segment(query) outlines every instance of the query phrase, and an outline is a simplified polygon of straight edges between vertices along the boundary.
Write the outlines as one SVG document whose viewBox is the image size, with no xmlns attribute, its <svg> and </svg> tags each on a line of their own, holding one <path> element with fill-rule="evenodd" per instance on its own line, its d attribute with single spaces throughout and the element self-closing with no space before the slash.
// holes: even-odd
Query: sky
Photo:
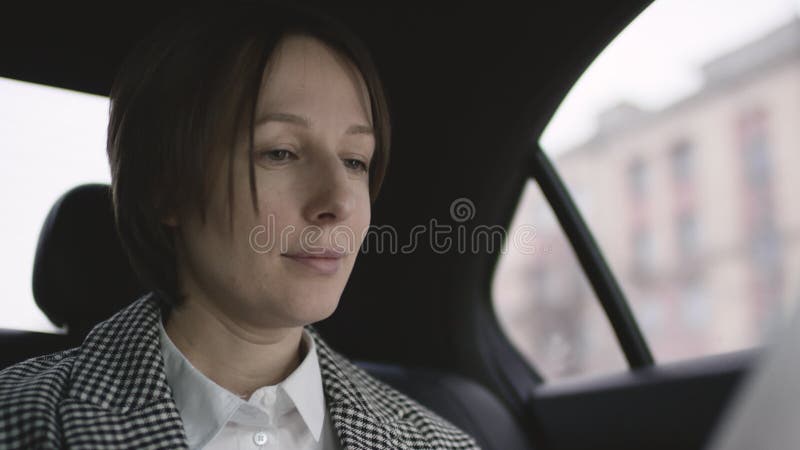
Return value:
<svg viewBox="0 0 800 450">
<path fill-rule="evenodd" d="M 56 330 L 33 303 L 31 284 L 32 267 L 39 231 L 49 209 L 61 194 L 78 184 L 111 181 L 104 148 L 109 101 L 105 98 L 0 78 L 0 154 L 4 158 L 0 168 L 0 202 L 8 213 L 0 223 L 0 272 L 0 327 L 46 331 Z M 623 99 L 631 100 L 646 108 L 661 108 L 692 92 L 700 83 L 698 69 L 703 62 L 755 38 L 789 20 L 800 11 L 800 0 L 656 0 L 594 62 L 572 90 L 541 138 L 543 148 L 554 155 L 592 136 L 595 114 Z"/>
<path fill-rule="evenodd" d="M 540 139 L 541 146 L 552 156 L 583 142 L 593 134 L 596 114 L 626 99 L 646 109 L 660 109 L 692 93 L 701 86 L 700 69 L 703 63 L 757 38 L 787 22 L 800 13 L 800 0 L 656 0 L 631 23 L 595 60 L 566 97 Z"/>
</svg>

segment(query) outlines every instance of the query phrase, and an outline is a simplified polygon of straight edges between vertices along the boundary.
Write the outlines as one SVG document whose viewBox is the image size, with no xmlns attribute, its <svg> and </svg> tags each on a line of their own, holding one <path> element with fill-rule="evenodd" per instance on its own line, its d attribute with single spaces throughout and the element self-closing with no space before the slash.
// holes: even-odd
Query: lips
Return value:
<svg viewBox="0 0 800 450">
<path fill-rule="evenodd" d="M 316 252 L 312 253 L 302 252 L 281 255 L 287 258 L 305 268 L 320 274 L 330 275 L 335 273 L 339 270 L 344 254 L 331 250 Z"/>
<path fill-rule="evenodd" d="M 288 252 L 283 255 L 293 257 L 301 257 L 324 258 L 330 258 L 328 259 L 340 258 L 346 255 L 343 252 L 330 249 L 317 249 L 319 250 L 307 251 Z"/>
</svg>

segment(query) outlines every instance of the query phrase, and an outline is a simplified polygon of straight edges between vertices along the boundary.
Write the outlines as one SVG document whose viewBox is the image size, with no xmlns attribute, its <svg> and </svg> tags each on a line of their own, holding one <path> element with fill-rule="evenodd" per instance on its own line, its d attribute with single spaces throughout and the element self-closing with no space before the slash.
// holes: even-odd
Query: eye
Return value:
<svg viewBox="0 0 800 450">
<path fill-rule="evenodd" d="M 277 162 L 284 162 L 292 158 L 296 159 L 298 156 L 291 151 L 286 149 L 274 149 L 268 150 L 259 151 L 258 155 L 260 159 L 266 159 L 270 161 Z"/>
<path fill-rule="evenodd" d="M 363 172 L 367 172 L 369 168 L 367 164 L 362 161 L 358 159 L 345 159 L 345 164 L 349 169 L 359 170 Z"/>
</svg>

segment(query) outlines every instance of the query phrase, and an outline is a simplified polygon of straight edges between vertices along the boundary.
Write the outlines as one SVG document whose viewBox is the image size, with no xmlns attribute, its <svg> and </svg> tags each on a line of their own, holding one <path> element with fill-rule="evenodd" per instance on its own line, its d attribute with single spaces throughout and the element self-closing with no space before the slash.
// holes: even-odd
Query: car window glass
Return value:
<svg viewBox="0 0 800 450">
<path fill-rule="evenodd" d="M 792 198 L 800 189 L 800 151 L 800 0 L 656 0 L 608 45 L 574 85 L 538 141 L 565 182 L 621 286 L 658 362 L 681 360 L 754 347 L 765 340 L 800 297 L 800 204 Z M 538 323 L 549 323 L 546 309 L 538 308 L 537 284 L 562 284 L 573 268 L 555 264 L 546 276 L 530 274 L 520 278 L 516 287 L 502 284 L 503 270 L 525 273 L 542 262 L 531 258 L 501 263 L 495 276 L 494 301 L 500 319 L 510 334 L 536 336 Z M 579 340 L 574 344 L 587 346 L 576 353 L 616 362 L 619 349 L 591 340 Z M 525 282 L 529 286 L 527 316 L 511 314 L 508 297 Z M 529 350 L 537 345 L 530 337 L 514 342 L 538 369 L 548 364 Z M 596 327 L 589 317 L 577 313 L 568 328 Z M 536 214 L 522 203 L 515 215 L 515 224 Z"/>
<path fill-rule="evenodd" d="M 518 211 L 511 225 L 495 273 L 493 288 L 494 307 L 500 323 L 506 334 L 522 355 L 532 362 L 546 380 L 555 380 L 581 375 L 592 375 L 625 371 L 626 362 L 608 321 L 547 201 L 536 183 L 529 180 L 518 206 Z M 575 197 L 579 205 L 588 206 L 591 202 L 591 192 L 581 192 Z"/>
<path fill-rule="evenodd" d="M 31 278 L 36 245 L 41 227 L 50 208 L 60 195 L 76 185 L 95 182 L 110 183 L 110 176 L 105 149 L 106 129 L 108 117 L 108 98 L 0 78 L 0 151 L 4 157 L 0 168 L 0 204 L 4 205 L 3 219 L 0 223 L 0 271 L 3 275 L 2 292 L 0 303 L 0 328 L 54 331 L 54 327 L 35 305 L 32 295 Z"/>
</svg>

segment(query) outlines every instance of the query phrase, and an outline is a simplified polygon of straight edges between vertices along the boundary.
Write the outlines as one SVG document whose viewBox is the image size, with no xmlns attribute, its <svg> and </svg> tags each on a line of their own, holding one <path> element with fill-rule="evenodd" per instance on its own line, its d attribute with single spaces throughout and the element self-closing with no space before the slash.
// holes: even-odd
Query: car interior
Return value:
<svg viewBox="0 0 800 450">
<path fill-rule="evenodd" d="M 462 254 L 421 245 L 412 252 L 361 254 L 334 315 L 315 325 L 331 346 L 376 376 L 465 430 L 485 449 L 703 449 L 743 379 L 757 363 L 761 350 L 752 349 L 678 362 L 660 363 L 653 355 L 622 290 L 556 167 L 537 140 L 571 87 L 598 54 L 649 4 L 650 0 L 600 0 L 577 5 L 571 2 L 427 3 L 389 1 L 369 3 L 341 0 L 332 2 L 308 1 L 349 25 L 368 45 L 388 92 L 393 124 L 392 158 L 383 187 L 372 211 L 372 224 L 393 225 L 401 237 L 433 219 L 455 225 L 447 211 L 454 198 L 468 198 L 475 206 L 475 216 L 467 225 L 510 225 L 526 183 L 535 182 L 551 207 L 615 335 L 629 368 L 619 373 L 552 383 L 513 346 L 494 313 L 491 287 L 500 251 Z M 53 325 L 66 329 L 66 334 L 0 329 L 0 369 L 26 359 L 79 345 L 90 329 L 144 293 L 115 235 L 109 185 L 90 183 L 73 187 L 54 204 L 41 227 L 32 274 L 33 299 Z M 106 96 L 117 67 L 132 46 L 166 16 L 184 5 L 179 3 L 144 4 L 131 2 L 87 9 L 65 3 L 46 13 L 33 9 L 9 13 L 0 33 L 0 77 Z"/>
</svg>

